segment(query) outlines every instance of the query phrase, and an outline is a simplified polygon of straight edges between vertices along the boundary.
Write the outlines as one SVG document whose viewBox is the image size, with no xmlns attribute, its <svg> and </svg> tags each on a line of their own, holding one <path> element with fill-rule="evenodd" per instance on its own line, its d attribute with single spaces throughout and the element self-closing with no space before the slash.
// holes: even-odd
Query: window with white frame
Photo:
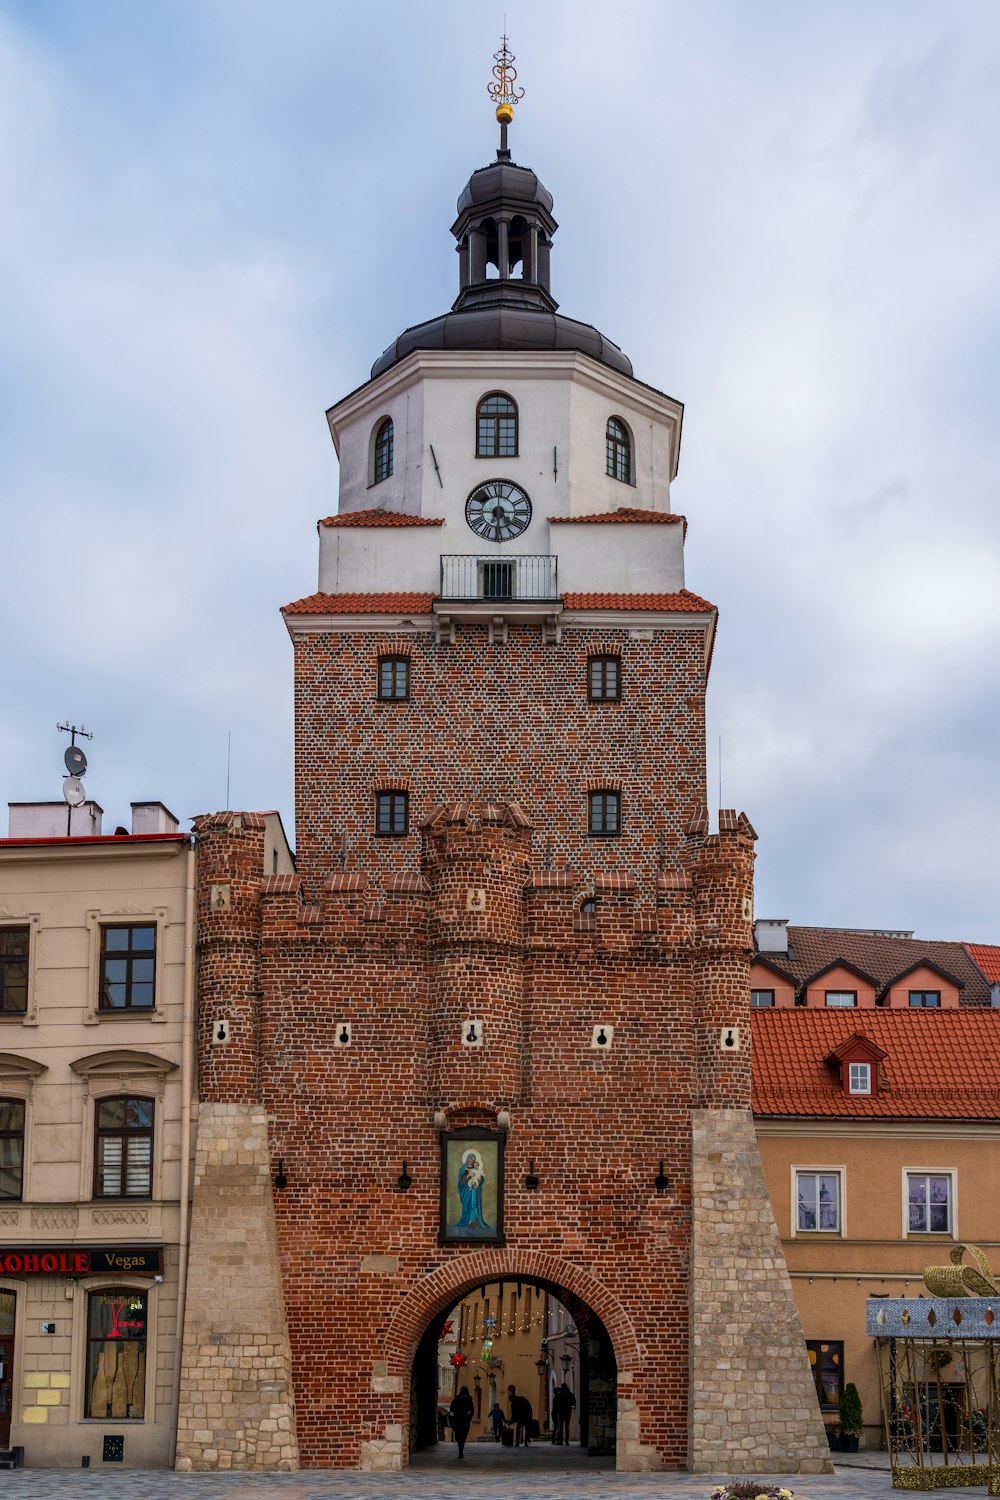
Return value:
<svg viewBox="0 0 1000 1500">
<path fill-rule="evenodd" d="M 852 1008 L 856 1006 L 857 995 L 855 991 L 831 991 L 825 991 L 825 1006 L 832 1008 Z"/>
<path fill-rule="evenodd" d="M 952 1174 L 947 1173 L 906 1172 L 906 1180 L 908 1233 L 950 1233 L 952 1229 Z"/>
<path fill-rule="evenodd" d="M 841 1174 L 837 1171 L 797 1170 L 796 1175 L 796 1232 L 820 1232 L 839 1233 L 841 1228 Z"/>
<path fill-rule="evenodd" d="M 867 1095 L 871 1093 L 871 1065 L 867 1063 L 853 1063 L 849 1063 L 849 1093 L 853 1095 Z"/>
</svg>

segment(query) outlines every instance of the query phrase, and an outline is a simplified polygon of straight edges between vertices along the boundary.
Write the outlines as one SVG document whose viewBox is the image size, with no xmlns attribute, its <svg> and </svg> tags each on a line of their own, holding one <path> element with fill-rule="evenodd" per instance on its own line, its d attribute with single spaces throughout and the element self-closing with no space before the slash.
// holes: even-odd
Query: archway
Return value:
<svg viewBox="0 0 1000 1500">
<path fill-rule="evenodd" d="M 630 1387 L 640 1364 L 632 1324 L 618 1300 L 590 1274 L 555 1257 L 532 1252 L 486 1249 L 450 1260 L 418 1283 L 393 1314 L 384 1345 L 386 1375 L 400 1393 L 406 1429 L 398 1459 L 406 1465 L 411 1450 L 436 1442 L 440 1431 L 438 1424 L 437 1356 L 442 1327 L 450 1309 L 482 1287 L 502 1284 L 513 1295 L 530 1287 L 535 1295 L 547 1294 L 566 1309 L 578 1338 L 580 1377 L 577 1438 L 587 1453 L 616 1455 L 617 1467 L 632 1467 L 622 1461 L 621 1436 L 627 1430 L 629 1449 L 638 1447 L 640 1419 L 631 1390 L 625 1389 L 619 1402 L 619 1387 Z M 546 1383 L 559 1370 L 546 1371 Z M 624 1430 L 618 1415 L 627 1414 Z"/>
</svg>

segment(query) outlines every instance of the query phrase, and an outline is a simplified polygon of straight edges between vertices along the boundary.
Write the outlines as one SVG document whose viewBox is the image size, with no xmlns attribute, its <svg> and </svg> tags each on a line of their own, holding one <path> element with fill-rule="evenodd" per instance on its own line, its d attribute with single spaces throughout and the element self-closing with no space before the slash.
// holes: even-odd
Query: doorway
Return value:
<svg viewBox="0 0 1000 1500">
<path fill-rule="evenodd" d="M 13 1292 L 0 1290 L 0 1449 L 8 1449 L 10 1440 L 11 1410 L 14 1385 L 13 1375 L 16 1296 Z"/>
<path fill-rule="evenodd" d="M 602 1321 L 580 1298 L 553 1283 L 523 1277 L 499 1279 L 473 1287 L 427 1325 L 414 1353 L 410 1387 L 410 1451 L 454 1458 L 457 1446 L 448 1420 L 451 1401 L 464 1387 L 472 1401 L 473 1411 L 465 1453 L 467 1465 L 494 1468 L 510 1463 L 520 1468 L 550 1467 L 553 1462 L 571 1462 L 574 1468 L 587 1458 L 613 1460 L 616 1449 L 617 1369 L 612 1342 Z M 514 1452 L 514 1444 L 534 1447 L 534 1456 Z"/>
</svg>

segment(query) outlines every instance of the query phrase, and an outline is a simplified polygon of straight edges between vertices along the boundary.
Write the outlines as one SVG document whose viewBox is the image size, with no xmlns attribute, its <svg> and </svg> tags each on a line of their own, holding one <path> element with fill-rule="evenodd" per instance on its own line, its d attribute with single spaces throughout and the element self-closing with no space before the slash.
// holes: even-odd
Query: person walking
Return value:
<svg viewBox="0 0 1000 1500">
<path fill-rule="evenodd" d="M 464 1457 L 464 1449 L 468 1436 L 474 1412 L 473 1400 L 466 1386 L 462 1386 L 453 1399 L 449 1409 L 450 1422 L 458 1447 L 458 1457 L 461 1461 Z"/>
<path fill-rule="evenodd" d="M 523 1439 L 524 1447 L 530 1446 L 530 1434 L 533 1415 L 531 1404 L 527 1398 L 516 1393 L 514 1386 L 508 1388 L 511 1421 L 515 1428 L 515 1446 L 519 1446 Z"/>
<path fill-rule="evenodd" d="M 502 1429 L 506 1423 L 505 1415 L 497 1400 L 495 1401 L 489 1413 L 489 1419 L 491 1423 L 495 1443 L 501 1440 Z"/>
<path fill-rule="evenodd" d="M 552 1403 L 552 1413 L 554 1421 L 554 1443 L 568 1445 L 569 1441 L 569 1426 L 572 1413 L 576 1405 L 575 1396 L 565 1381 L 554 1392 Z"/>
</svg>

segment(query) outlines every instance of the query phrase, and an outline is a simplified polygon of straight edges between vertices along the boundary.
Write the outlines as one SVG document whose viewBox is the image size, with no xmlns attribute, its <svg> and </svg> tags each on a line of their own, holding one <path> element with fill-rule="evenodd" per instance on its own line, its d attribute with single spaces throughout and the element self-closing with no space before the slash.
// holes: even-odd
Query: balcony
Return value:
<svg viewBox="0 0 1000 1500">
<path fill-rule="evenodd" d="M 512 554 L 508 556 L 441 555 L 439 602 L 448 604 L 470 602 L 505 606 L 530 605 L 544 602 L 550 607 L 559 605 L 558 582 L 558 558 L 554 555 Z"/>
</svg>

